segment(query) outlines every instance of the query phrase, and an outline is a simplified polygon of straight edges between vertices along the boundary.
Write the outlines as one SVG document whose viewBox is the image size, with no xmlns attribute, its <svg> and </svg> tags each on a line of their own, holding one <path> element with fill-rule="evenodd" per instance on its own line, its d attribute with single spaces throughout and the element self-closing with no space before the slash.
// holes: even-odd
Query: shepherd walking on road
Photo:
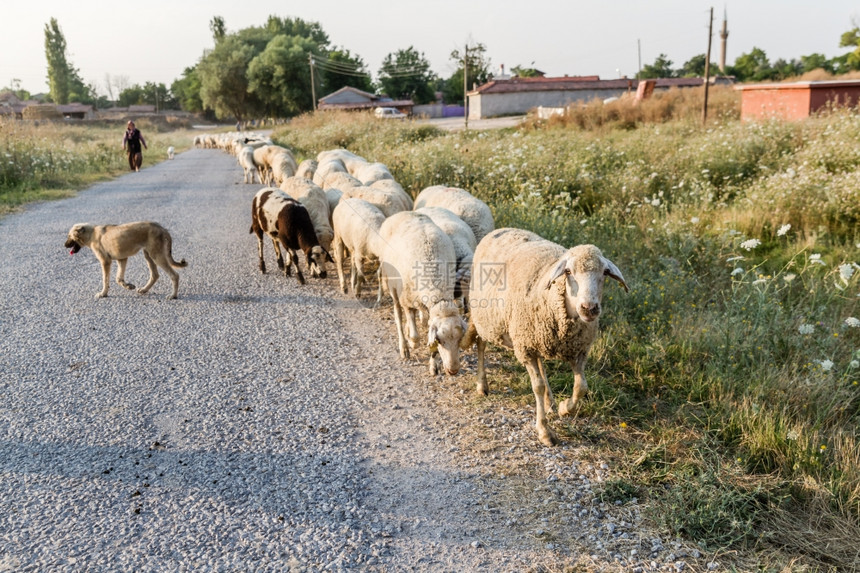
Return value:
<svg viewBox="0 0 860 573">
<path fill-rule="evenodd" d="M 131 171 L 139 171 L 142 164 L 142 157 L 141 144 L 148 149 L 146 142 L 140 131 L 136 128 L 134 122 L 130 120 L 127 125 L 127 129 L 123 138 L 123 149 L 127 151 L 129 166 Z"/>
</svg>

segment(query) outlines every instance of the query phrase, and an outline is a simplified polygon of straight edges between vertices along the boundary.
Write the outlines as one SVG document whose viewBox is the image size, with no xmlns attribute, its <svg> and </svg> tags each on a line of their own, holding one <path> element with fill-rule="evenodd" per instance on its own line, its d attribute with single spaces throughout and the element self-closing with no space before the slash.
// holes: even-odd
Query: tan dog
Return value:
<svg viewBox="0 0 860 573">
<path fill-rule="evenodd" d="M 172 256 L 172 238 L 167 230 L 156 222 L 134 222 L 120 225 L 102 225 L 76 224 L 69 231 L 65 246 L 71 249 L 70 255 L 74 255 L 84 246 L 91 248 L 102 267 L 103 287 L 95 298 L 107 297 L 110 271 L 113 259 L 118 262 L 117 283 L 129 290 L 135 290 L 135 285 L 125 282 L 124 276 L 128 258 L 141 250 L 151 273 L 148 283 L 137 291 L 142 294 L 147 293 L 159 277 L 157 267 L 164 269 L 171 278 L 173 285 L 173 292 L 167 299 L 176 299 L 178 290 L 179 275 L 172 267 L 180 268 L 188 266 L 184 259 L 176 263 Z"/>
</svg>

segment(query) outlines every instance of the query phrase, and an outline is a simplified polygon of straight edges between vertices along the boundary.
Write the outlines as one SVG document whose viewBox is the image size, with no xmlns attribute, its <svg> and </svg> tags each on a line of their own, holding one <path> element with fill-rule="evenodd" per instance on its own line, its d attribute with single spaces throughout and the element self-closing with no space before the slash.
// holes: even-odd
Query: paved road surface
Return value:
<svg viewBox="0 0 860 573">
<path fill-rule="evenodd" d="M 388 322 L 335 291 L 336 274 L 301 285 L 274 272 L 263 276 L 257 269 L 256 240 L 249 232 L 251 198 L 259 186 L 244 185 L 234 158 L 219 151 L 194 149 L 162 163 L 91 188 L 72 199 L 33 205 L 0 221 L 0 535 L 0 571 L 162 571 L 407 570 L 523 570 L 534 541 L 524 536 L 521 547 L 491 547 L 494 525 L 469 508 L 484 504 L 440 435 L 447 423 L 434 413 L 424 390 L 423 367 L 400 362 Z M 94 299 L 101 285 L 98 263 L 88 248 L 71 257 L 62 246 L 68 229 L 76 222 L 104 223 L 148 220 L 160 221 L 173 235 L 173 255 L 190 263 L 180 274 L 179 300 L 166 301 L 171 283 L 164 275 L 147 296 L 127 291 L 112 282 L 108 299 Z M 148 274 L 141 255 L 130 258 L 127 280 L 142 286 Z M 269 269 L 276 268 L 268 243 Z"/>
</svg>

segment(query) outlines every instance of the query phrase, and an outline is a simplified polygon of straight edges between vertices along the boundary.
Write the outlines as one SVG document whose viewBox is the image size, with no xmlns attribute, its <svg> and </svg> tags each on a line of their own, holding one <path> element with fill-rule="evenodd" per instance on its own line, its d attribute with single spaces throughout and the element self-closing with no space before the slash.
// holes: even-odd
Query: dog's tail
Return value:
<svg viewBox="0 0 860 573">
<path fill-rule="evenodd" d="M 182 259 L 178 262 L 174 260 L 172 253 L 172 238 L 168 234 L 164 243 L 165 254 L 167 259 L 172 267 L 179 268 L 184 268 L 188 264 L 185 259 Z"/>
</svg>

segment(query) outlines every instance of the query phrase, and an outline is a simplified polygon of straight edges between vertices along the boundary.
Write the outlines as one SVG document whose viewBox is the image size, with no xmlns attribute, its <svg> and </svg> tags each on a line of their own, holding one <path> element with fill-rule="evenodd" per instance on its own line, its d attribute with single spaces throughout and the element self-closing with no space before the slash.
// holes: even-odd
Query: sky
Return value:
<svg viewBox="0 0 860 573">
<path fill-rule="evenodd" d="M 720 30 L 725 13 L 728 21 L 727 64 L 756 47 L 764 50 L 771 62 L 820 52 L 829 58 L 849 51 L 838 46 L 842 34 L 860 24 L 860 4 L 855 0 L 737 0 L 720 4 L 698 0 L 615 0 L 611 2 L 572 0 L 450 0 L 379 2 L 336 0 L 281 2 L 222 0 L 149 0 L 142 2 L 43 0 L 6 2 L 0 14 L 0 89 L 13 86 L 13 79 L 32 94 L 48 92 L 43 30 L 52 17 L 57 19 L 67 43 L 67 58 L 86 83 L 93 83 L 104 96 L 107 77 L 125 76 L 130 84 L 164 83 L 167 87 L 214 45 L 209 24 L 214 15 L 224 17 L 228 33 L 252 26 L 263 26 L 270 14 L 319 22 L 333 46 L 343 47 L 362 59 L 375 78 L 386 55 L 412 46 L 429 61 L 433 72 L 446 79 L 457 69 L 449 54 L 469 44 L 483 43 L 493 73 L 516 66 L 537 68 L 550 76 L 598 75 L 602 80 L 635 75 L 641 65 L 651 64 L 664 53 L 677 69 L 694 56 L 707 52 L 710 8 L 714 7 L 712 61 L 719 63 Z"/>
</svg>

